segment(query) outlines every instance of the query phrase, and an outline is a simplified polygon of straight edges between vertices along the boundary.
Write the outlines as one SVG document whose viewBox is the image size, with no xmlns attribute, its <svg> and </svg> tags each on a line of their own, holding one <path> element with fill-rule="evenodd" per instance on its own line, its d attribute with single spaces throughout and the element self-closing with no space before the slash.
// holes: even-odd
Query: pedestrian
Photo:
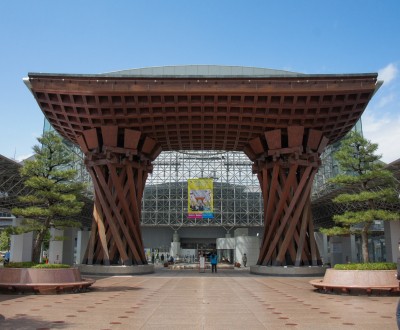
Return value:
<svg viewBox="0 0 400 330">
<path fill-rule="evenodd" d="M 242 258 L 243 266 L 246 267 L 247 261 L 247 257 L 245 252 Z"/>
<path fill-rule="evenodd" d="M 152 263 L 153 265 L 155 261 L 155 257 L 153 252 L 151 256 Z"/>
<path fill-rule="evenodd" d="M 217 268 L 218 258 L 215 252 L 213 252 L 210 257 L 210 261 L 212 269 L 212 273 L 214 273 L 214 269 L 216 274 L 217 272 Z"/>
<path fill-rule="evenodd" d="M 3 264 L 5 265 L 9 263 L 10 261 L 10 251 L 7 251 L 4 256 L 4 260 Z"/>
<path fill-rule="evenodd" d="M 161 257 L 161 262 L 164 262 L 164 254 L 162 254 Z"/>
</svg>

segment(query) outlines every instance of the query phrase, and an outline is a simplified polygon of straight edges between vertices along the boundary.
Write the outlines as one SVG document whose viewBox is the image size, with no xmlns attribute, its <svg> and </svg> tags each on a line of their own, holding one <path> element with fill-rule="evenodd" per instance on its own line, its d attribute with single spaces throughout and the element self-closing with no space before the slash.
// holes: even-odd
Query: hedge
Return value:
<svg viewBox="0 0 400 330">
<path fill-rule="evenodd" d="M 33 262 L 10 262 L 9 264 L 5 265 L 5 267 L 10 268 L 30 268 L 49 269 L 65 268 L 69 268 L 72 266 L 65 264 L 37 264 Z"/>
<path fill-rule="evenodd" d="M 48 269 L 67 268 L 71 268 L 71 266 L 67 264 L 38 264 L 33 267 L 33 268 Z"/>
<path fill-rule="evenodd" d="M 396 263 L 388 262 L 379 262 L 377 263 L 358 263 L 340 264 L 336 264 L 334 267 L 335 270 L 395 270 L 397 269 L 397 265 Z"/>
</svg>

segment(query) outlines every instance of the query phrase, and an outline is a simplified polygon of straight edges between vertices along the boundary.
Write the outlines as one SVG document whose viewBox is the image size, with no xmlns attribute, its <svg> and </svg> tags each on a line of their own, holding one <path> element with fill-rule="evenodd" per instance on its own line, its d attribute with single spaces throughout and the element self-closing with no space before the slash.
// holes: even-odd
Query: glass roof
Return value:
<svg viewBox="0 0 400 330">
<path fill-rule="evenodd" d="M 276 76 L 283 77 L 292 77 L 301 76 L 304 74 L 281 70 L 277 70 L 265 68 L 234 66 L 210 65 L 183 65 L 181 66 L 167 66 L 151 67 L 131 69 L 106 73 L 103 75 L 120 76 L 149 77 L 149 76 L 160 77 L 178 77 L 182 76 L 187 77 L 267 77 L 272 77 Z"/>
</svg>

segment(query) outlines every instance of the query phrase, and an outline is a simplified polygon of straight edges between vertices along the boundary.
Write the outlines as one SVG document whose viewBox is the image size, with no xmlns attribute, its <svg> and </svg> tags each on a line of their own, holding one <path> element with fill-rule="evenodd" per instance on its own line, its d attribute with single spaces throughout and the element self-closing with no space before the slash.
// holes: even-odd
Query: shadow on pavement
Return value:
<svg viewBox="0 0 400 330">
<path fill-rule="evenodd" d="M 38 329 L 62 329 L 67 328 L 71 326 L 68 322 L 56 320 L 52 321 L 42 321 L 34 318 L 24 317 L 24 314 L 19 314 L 22 315 L 12 318 L 6 318 L 0 313 L 0 329 L 5 330 L 12 330 L 19 329 L 17 330 Z"/>
</svg>

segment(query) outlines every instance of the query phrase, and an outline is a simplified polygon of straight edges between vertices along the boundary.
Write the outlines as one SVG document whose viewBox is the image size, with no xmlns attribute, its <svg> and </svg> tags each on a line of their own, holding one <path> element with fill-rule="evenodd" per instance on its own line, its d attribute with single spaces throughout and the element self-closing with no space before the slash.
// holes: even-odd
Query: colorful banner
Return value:
<svg viewBox="0 0 400 330">
<path fill-rule="evenodd" d="M 213 179 L 188 179 L 188 218 L 193 219 L 210 219 L 214 218 L 213 211 Z"/>
</svg>

